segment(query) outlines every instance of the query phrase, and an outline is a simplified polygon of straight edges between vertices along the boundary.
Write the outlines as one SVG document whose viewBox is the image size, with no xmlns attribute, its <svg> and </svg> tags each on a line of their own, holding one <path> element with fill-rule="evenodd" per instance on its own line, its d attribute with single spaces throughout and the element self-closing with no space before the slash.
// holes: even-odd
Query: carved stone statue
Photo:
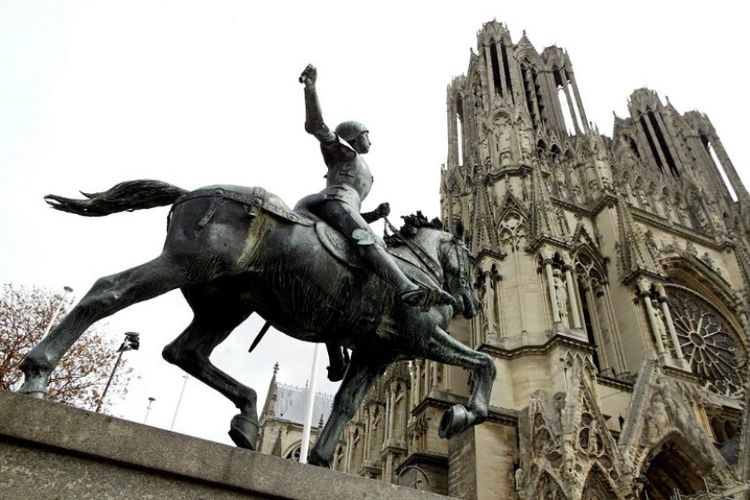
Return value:
<svg viewBox="0 0 750 500">
<path fill-rule="evenodd" d="M 163 357 L 227 397 L 241 412 L 231 421 L 230 436 L 238 446 L 255 449 L 258 427 L 256 392 L 211 364 L 210 353 L 254 311 L 276 329 L 298 339 L 353 351 L 330 416 L 309 456 L 309 463 L 328 466 L 345 426 L 378 376 L 394 361 L 423 358 L 471 369 L 475 382 L 469 405 L 456 404 L 444 413 L 438 433 L 447 438 L 486 419 L 495 368 L 491 357 L 462 345 L 445 331 L 450 320 L 460 314 L 472 319 L 480 306 L 471 286 L 471 256 L 461 237 L 443 231 L 439 220 L 428 221 L 421 213 L 406 217 L 403 228 L 387 238 L 388 251 L 376 240 L 357 211 L 373 180 L 360 155 L 369 148 L 369 140 L 358 125 L 343 126 L 336 135 L 324 127 L 314 93 L 314 71 L 309 67 L 302 76 L 308 88 L 308 129 L 320 139 L 329 170 L 328 187 L 314 200 L 307 200 L 297 213 L 289 209 L 279 198 L 260 187 L 217 185 L 190 191 L 163 182 L 139 180 L 120 183 L 106 192 L 86 194 L 83 200 L 50 195 L 45 198 L 56 209 L 84 216 L 105 216 L 113 213 L 171 205 L 165 242 L 160 255 L 150 261 L 123 272 L 100 278 L 63 320 L 27 355 L 20 366 L 25 378 L 19 392 L 45 398 L 50 374 L 64 355 L 90 325 L 132 305 L 180 288 L 195 316 L 187 329 L 163 350 Z M 402 293 L 417 281 L 426 285 L 413 293 Z M 427 308 L 410 307 L 415 302 Z"/>
<path fill-rule="evenodd" d="M 493 265 L 493 270 L 482 271 L 482 287 L 480 291 L 483 315 L 483 332 L 486 334 L 496 334 L 495 303 L 495 283 L 497 272 Z"/>
<path fill-rule="evenodd" d="M 553 281 L 555 292 L 555 296 L 557 303 L 561 322 L 564 326 L 569 327 L 568 306 L 568 301 L 567 292 L 564 280 L 562 278 L 562 272 L 556 268 L 553 271 Z"/>
<path fill-rule="evenodd" d="M 667 331 L 663 315 L 661 311 L 661 305 L 658 300 L 652 299 L 652 307 L 654 314 L 656 327 L 657 331 L 653 333 L 659 336 L 665 349 L 668 353 L 672 350 L 672 344 Z"/>
<path fill-rule="evenodd" d="M 518 468 L 515 472 L 514 474 L 515 484 L 515 489 L 518 493 L 519 492 L 523 489 L 524 483 L 524 471 L 522 468 Z"/>
<path fill-rule="evenodd" d="M 569 195 L 567 189 L 567 182 L 562 168 L 558 164 L 555 168 L 555 173 L 558 190 L 559 196 L 558 197 L 566 201 Z"/>
</svg>

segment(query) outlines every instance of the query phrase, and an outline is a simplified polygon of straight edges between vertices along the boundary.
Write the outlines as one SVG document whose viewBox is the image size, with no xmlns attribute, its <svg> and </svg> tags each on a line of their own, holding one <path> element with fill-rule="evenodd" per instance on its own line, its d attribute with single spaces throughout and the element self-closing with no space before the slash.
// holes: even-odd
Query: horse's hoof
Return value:
<svg viewBox="0 0 750 500">
<path fill-rule="evenodd" d="M 19 388 L 17 392 L 37 399 L 47 399 L 48 389 L 47 391 L 48 377 L 32 377 L 26 376 L 23 385 Z"/>
<path fill-rule="evenodd" d="M 24 391 L 22 387 L 21 389 L 18 390 L 18 394 L 22 394 L 35 399 L 43 399 L 41 400 L 47 399 L 48 392 L 44 391 Z"/>
<path fill-rule="evenodd" d="M 467 429 L 470 425 L 470 415 L 468 411 L 463 405 L 458 404 L 453 406 L 444 413 L 439 426 L 439 436 L 444 439 L 450 437 Z"/>
<path fill-rule="evenodd" d="M 257 422 L 245 415 L 239 414 L 232 419 L 230 426 L 229 435 L 233 442 L 239 447 L 255 451 L 257 446 L 258 426 Z"/>
<path fill-rule="evenodd" d="M 330 461 L 326 460 L 319 456 L 317 452 L 313 448 L 308 454 L 308 460 L 307 462 L 309 465 L 313 465 L 326 468 L 330 468 Z"/>
<path fill-rule="evenodd" d="M 49 380 L 49 375 L 47 371 L 37 367 L 32 364 L 28 357 L 20 363 L 19 367 L 24 374 L 24 382 L 17 392 L 38 399 L 47 399 L 47 388 Z"/>
</svg>

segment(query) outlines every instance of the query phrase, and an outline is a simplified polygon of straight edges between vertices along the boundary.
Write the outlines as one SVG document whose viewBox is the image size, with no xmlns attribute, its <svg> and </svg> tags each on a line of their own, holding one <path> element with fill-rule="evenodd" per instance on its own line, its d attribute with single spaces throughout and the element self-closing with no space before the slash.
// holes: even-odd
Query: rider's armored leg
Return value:
<svg viewBox="0 0 750 500">
<path fill-rule="evenodd" d="M 315 207 L 315 212 L 338 230 L 348 239 L 358 245 L 361 249 L 368 268 L 399 291 L 401 300 L 409 305 L 420 306 L 425 309 L 438 305 L 450 305 L 455 302 L 449 293 L 439 289 L 431 289 L 420 287 L 414 283 L 400 270 L 382 245 L 377 244 L 367 224 L 361 216 L 345 203 L 334 200 L 328 200 Z"/>
</svg>

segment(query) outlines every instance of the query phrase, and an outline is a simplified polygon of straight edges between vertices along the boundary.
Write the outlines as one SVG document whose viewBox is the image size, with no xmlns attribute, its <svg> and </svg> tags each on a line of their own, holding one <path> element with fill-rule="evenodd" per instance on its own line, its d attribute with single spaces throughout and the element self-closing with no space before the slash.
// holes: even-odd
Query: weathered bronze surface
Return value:
<svg viewBox="0 0 750 500">
<path fill-rule="evenodd" d="M 299 202 L 295 210 L 308 210 L 331 225 L 350 241 L 360 247 L 360 253 L 367 268 L 398 290 L 402 301 L 414 306 L 419 305 L 425 310 L 435 306 L 452 304 L 453 299 L 438 286 L 418 286 L 402 272 L 382 246 L 375 244 L 375 238 L 367 223 L 389 214 L 388 204 L 381 204 L 375 212 L 362 217 L 359 212 L 361 204 L 371 189 L 373 177 L 362 155 L 368 153 L 371 145 L 368 129 L 361 123 L 354 121 L 343 122 L 332 132 L 324 122 L 316 91 L 317 69 L 309 64 L 298 79 L 305 85 L 306 131 L 317 138 L 321 144 L 321 151 L 328 170 L 326 177 L 327 185 L 323 191 L 307 197 Z"/>
<path fill-rule="evenodd" d="M 443 230 L 438 220 L 429 221 L 419 213 L 405 218 L 402 229 L 388 238 L 389 251 L 366 225 L 389 211 L 384 204 L 373 214 L 359 215 L 359 203 L 369 189 L 359 153 L 340 134 L 335 134 L 328 131 L 340 147 L 351 149 L 358 173 L 351 182 L 344 176 L 345 170 L 329 162 L 329 186 L 313 200 L 304 199 L 293 212 L 279 198 L 259 187 L 213 186 L 190 192 L 159 181 L 141 180 L 121 183 L 102 193 L 85 194 L 86 199 L 79 200 L 50 195 L 45 198 L 56 209 L 86 216 L 102 216 L 117 212 L 172 205 L 163 252 L 154 260 L 117 274 L 101 278 L 54 330 L 28 354 L 20 366 L 26 378 L 20 392 L 44 398 L 49 376 L 66 351 L 91 324 L 133 304 L 179 288 L 194 312 L 193 323 L 163 351 L 163 357 L 229 398 L 241 412 L 231 422 L 230 436 L 238 446 L 255 450 L 258 427 L 256 393 L 215 367 L 209 360 L 212 350 L 254 311 L 280 331 L 301 340 L 326 343 L 330 355 L 332 378 L 344 374 L 331 416 L 310 453 L 309 463 L 328 466 L 345 423 L 352 417 L 371 385 L 391 362 L 421 357 L 474 370 L 474 389 L 468 406 L 456 405 L 446 412 L 439 428 L 444 438 L 485 420 L 495 369 L 491 358 L 456 341 L 445 331 L 450 320 L 461 313 L 468 318 L 477 314 L 478 302 L 471 285 L 471 256 L 461 239 Z M 321 142 L 325 157 L 328 145 L 319 119 L 318 128 L 307 127 Z M 308 85 L 308 123 L 320 115 L 316 97 L 311 105 Z M 351 141 L 359 148 L 370 141 L 360 131 Z M 346 348 L 352 351 L 351 359 L 343 355 Z M 309 66 L 300 80 L 311 75 Z M 345 237 L 336 237 L 331 225 Z"/>
</svg>

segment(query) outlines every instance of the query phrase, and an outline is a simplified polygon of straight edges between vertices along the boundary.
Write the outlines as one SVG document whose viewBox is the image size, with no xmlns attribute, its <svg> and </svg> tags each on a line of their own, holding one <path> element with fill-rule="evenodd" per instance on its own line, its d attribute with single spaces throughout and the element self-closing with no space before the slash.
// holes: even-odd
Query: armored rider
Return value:
<svg viewBox="0 0 750 500">
<path fill-rule="evenodd" d="M 361 203 L 370 191 L 374 178 L 362 156 L 369 151 L 371 144 L 368 131 L 363 124 L 353 121 L 342 122 L 333 133 L 324 122 L 316 91 L 317 69 L 309 64 L 298 78 L 304 84 L 306 115 L 305 130 L 320 141 L 323 158 L 327 167 L 327 187 L 321 192 L 304 198 L 298 205 L 303 205 L 310 211 L 328 223 L 361 249 L 367 268 L 398 290 L 400 299 L 405 305 L 422 307 L 423 311 L 435 306 L 455 304 L 453 298 L 444 290 L 417 285 L 405 276 L 382 245 L 377 244 L 367 223 L 387 214 L 388 208 L 385 204 L 364 217 L 360 213 Z"/>
</svg>

